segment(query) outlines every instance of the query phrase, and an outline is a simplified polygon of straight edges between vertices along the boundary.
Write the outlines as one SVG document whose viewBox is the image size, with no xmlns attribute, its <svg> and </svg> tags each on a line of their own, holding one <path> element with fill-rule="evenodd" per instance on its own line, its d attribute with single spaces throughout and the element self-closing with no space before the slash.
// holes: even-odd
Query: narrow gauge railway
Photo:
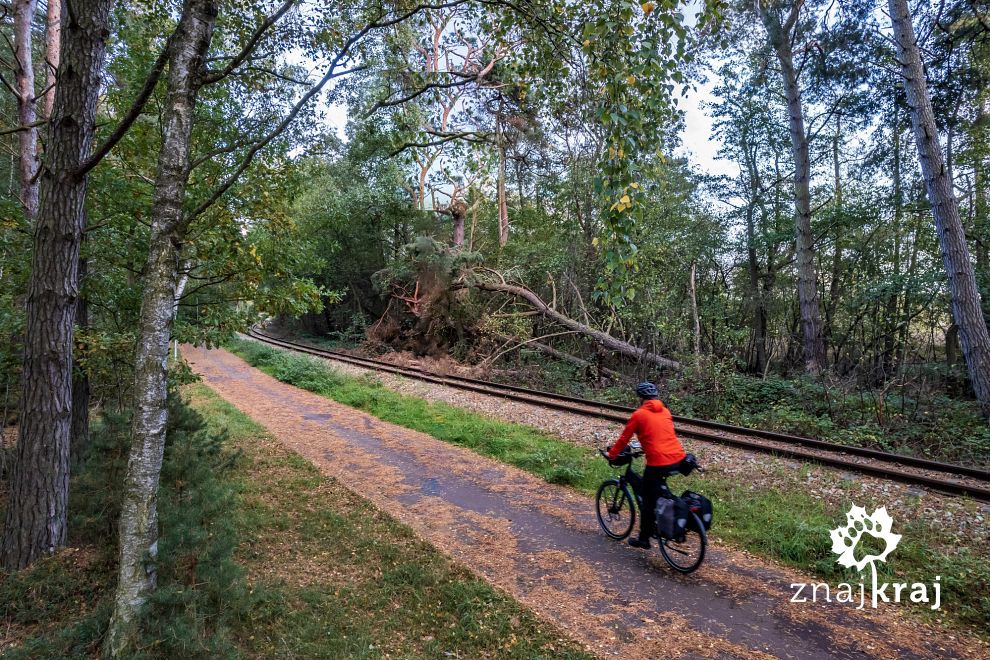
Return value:
<svg viewBox="0 0 990 660">
<path fill-rule="evenodd" d="M 850 446 L 758 429 L 746 428 L 718 422 L 675 416 L 677 431 L 682 436 L 835 467 L 929 488 L 936 491 L 957 495 L 966 495 L 990 502 L 990 474 L 987 470 L 865 448 Z M 302 343 L 276 338 L 252 326 L 247 333 L 249 337 L 273 346 L 346 363 L 372 370 L 382 371 L 414 379 L 609 421 L 624 423 L 633 409 L 622 405 L 585 399 L 506 384 L 460 376 L 433 373 L 420 368 L 399 366 L 382 361 L 314 347 Z"/>
</svg>

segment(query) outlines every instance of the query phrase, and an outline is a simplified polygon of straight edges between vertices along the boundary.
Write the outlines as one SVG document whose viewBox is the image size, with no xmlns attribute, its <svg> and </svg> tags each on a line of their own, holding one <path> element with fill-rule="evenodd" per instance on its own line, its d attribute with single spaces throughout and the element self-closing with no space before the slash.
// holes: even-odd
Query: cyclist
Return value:
<svg viewBox="0 0 990 660">
<path fill-rule="evenodd" d="M 635 433 L 645 454 L 646 465 L 642 480 L 642 499 L 640 530 L 638 538 L 629 537 L 629 546 L 650 549 L 650 539 L 656 531 L 656 520 L 653 514 L 663 481 L 687 456 L 676 436 L 671 412 L 659 399 L 657 387 L 653 383 L 644 382 L 637 385 L 635 392 L 641 401 L 640 407 L 634 411 L 617 441 L 606 453 L 610 460 L 616 459 Z"/>
</svg>

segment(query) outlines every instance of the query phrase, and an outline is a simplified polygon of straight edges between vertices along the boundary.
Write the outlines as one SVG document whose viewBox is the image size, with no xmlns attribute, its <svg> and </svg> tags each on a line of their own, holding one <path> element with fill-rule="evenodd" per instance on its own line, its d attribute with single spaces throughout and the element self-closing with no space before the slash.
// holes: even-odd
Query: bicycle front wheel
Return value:
<svg viewBox="0 0 990 660">
<path fill-rule="evenodd" d="M 605 534 L 613 539 L 620 540 L 629 536 L 635 524 L 636 512 L 632 499 L 627 489 L 621 485 L 618 480 L 612 479 L 602 483 L 598 490 L 596 497 L 596 512 L 598 521 Z"/>
<path fill-rule="evenodd" d="M 666 561 L 674 570 L 686 574 L 693 572 L 700 566 L 704 559 L 707 545 L 707 536 L 700 518 L 692 511 L 693 520 L 689 522 L 685 536 L 681 539 L 660 539 L 660 551 Z"/>
</svg>

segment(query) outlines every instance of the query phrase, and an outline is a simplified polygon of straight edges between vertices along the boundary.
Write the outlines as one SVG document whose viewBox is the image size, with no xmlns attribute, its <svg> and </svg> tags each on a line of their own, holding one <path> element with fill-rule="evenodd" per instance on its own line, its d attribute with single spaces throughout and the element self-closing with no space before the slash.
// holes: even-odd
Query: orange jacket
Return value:
<svg viewBox="0 0 990 660">
<path fill-rule="evenodd" d="M 644 402 L 641 407 L 634 411 L 619 438 L 609 453 L 609 458 L 615 458 L 626 446 L 635 432 L 644 451 L 647 466 L 665 466 L 678 463 L 687 455 L 676 436 L 671 413 L 660 400 L 652 399 Z"/>
</svg>

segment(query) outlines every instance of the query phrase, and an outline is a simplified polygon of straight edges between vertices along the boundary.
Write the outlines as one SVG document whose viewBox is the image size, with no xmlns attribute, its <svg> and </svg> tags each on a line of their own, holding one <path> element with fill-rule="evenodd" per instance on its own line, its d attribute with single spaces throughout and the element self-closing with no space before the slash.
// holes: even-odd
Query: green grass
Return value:
<svg viewBox="0 0 990 660">
<path fill-rule="evenodd" d="M 614 473 L 593 451 L 524 425 L 504 422 L 443 403 L 433 403 L 391 391 L 372 378 L 356 378 L 342 374 L 323 361 L 274 349 L 254 341 L 236 340 L 227 347 L 272 377 L 327 397 L 393 423 L 422 432 L 520 468 L 553 483 L 566 485 L 592 495 L 601 481 Z M 838 506 L 821 501 L 802 486 L 806 470 L 782 470 L 772 489 L 756 487 L 713 472 L 677 481 L 679 485 L 703 492 L 713 500 L 716 517 L 713 539 L 810 572 L 823 579 L 835 581 L 859 580 L 836 564 L 828 531 L 843 522 L 853 494 Z M 897 521 L 903 539 L 889 562 L 883 566 L 881 577 L 901 581 L 931 581 L 935 575 L 942 575 L 944 614 L 952 620 L 980 631 L 990 628 L 990 565 L 978 549 L 951 538 L 927 523 L 919 504 L 919 515 L 912 521 Z"/>
</svg>

